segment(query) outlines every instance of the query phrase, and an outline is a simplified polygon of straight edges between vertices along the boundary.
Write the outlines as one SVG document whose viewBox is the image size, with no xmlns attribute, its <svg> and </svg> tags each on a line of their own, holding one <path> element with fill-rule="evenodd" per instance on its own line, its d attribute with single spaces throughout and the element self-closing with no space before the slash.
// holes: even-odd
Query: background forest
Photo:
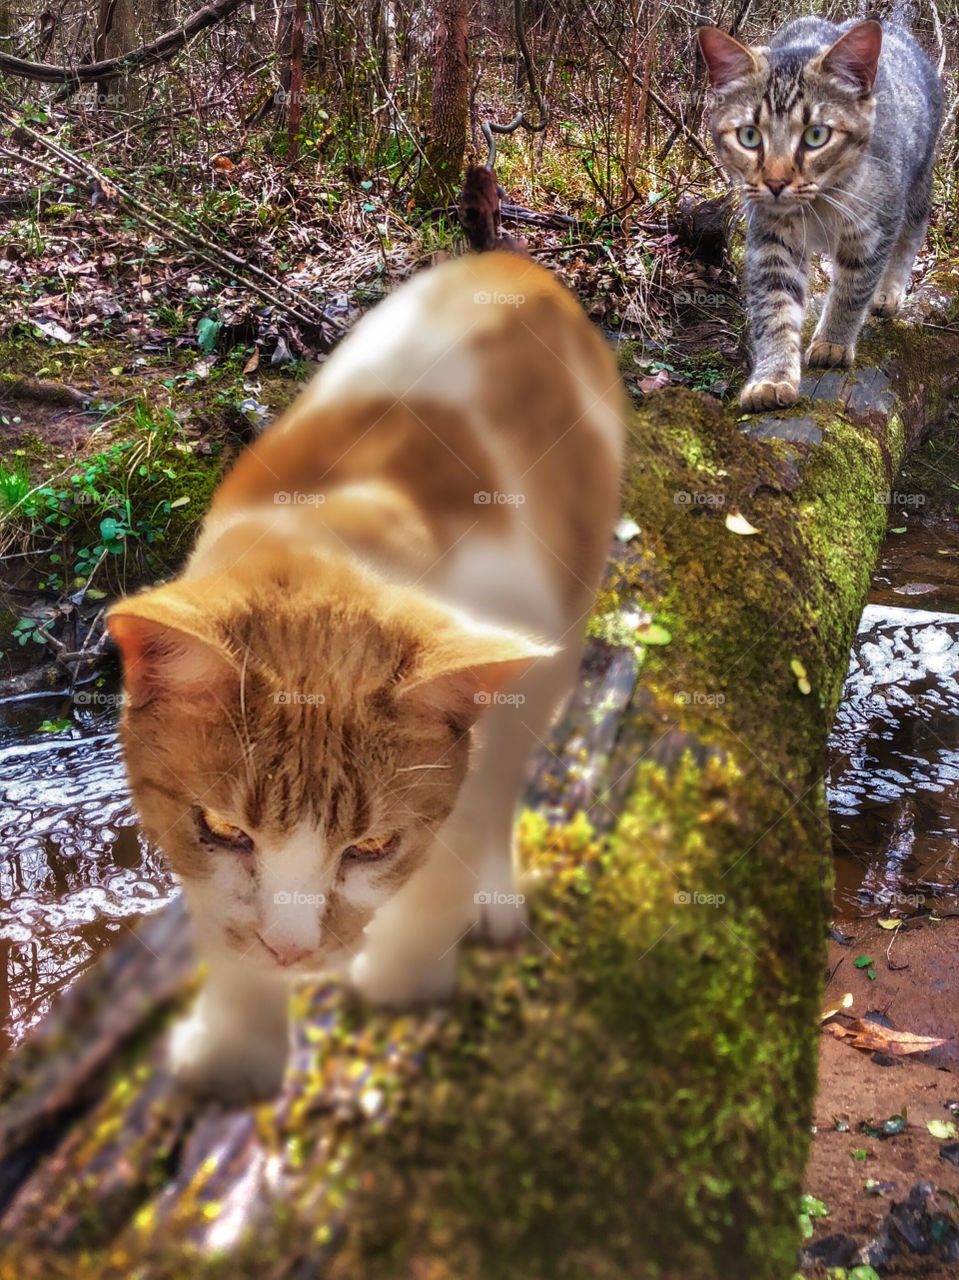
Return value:
<svg viewBox="0 0 959 1280">
<path fill-rule="evenodd" d="M 799 10 L 766 3 L 709 4 L 701 11 L 653 0 L 606 3 L 601 0 L 423 0 L 401 5 L 382 0 L 304 0 L 272 4 L 219 0 L 200 9 L 170 0 L 102 0 L 97 8 L 69 2 L 57 10 L 21 0 L 0 4 L 0 71 L 3 75 L 0 165 L 5 220 L 3 257 L 9 264 L 61 255 L 88 230 L 116 237 L 118 252 L 105 265 L 121 290 L 142 265 L 132 249 L 148 232 L 193 244 L 201 236 L 212 250 L 230 243 L 234 268 L 248 262 L 309 295 L 302 307 L 314 319 L 318 304 L 366 301 L 425 255 L 450 243 L 451 225 L 444 214 L 460 180 L 463 157 L 487 158 L 483 126 L 524 122 L 499 140 L 497 172 L 508 201 L 550 215 L 580 259 L 561 253 L 558 266 L 601 265 L 606 301 L 595 304 L 605 320 L 654 325 L 676 309 L 676 298 L 657 294 L 667 269 L 675 217 L 695 201 L 723 189 L 704 133 L 705 75 L 693 41 L 697 21 L 709 21 L 756 43 Z M 951 114 L 944 132 L 933 246 L 959 227 L 959 126 L 955 111 L 959 11 L 954 0 L 922 1 L 912 19 L 922 43 L 948 72 Z M 194 327 L 202 306 L 153 276 L 150 303 L 162 327 Z M 867 5 L 812 5 L 813 9 L 838 19 L 867 13 Z M 132 197 L 120 219 L 110 217 L 114 182 Z M 71 284 L 82 310 L 85 272 Z M 194 34 L 184 46 L 175 29 L 184 22 Z M 146 48 L 135 71 L 123 56 Z M 1 278 L 9 287 L 20 273 L 7 265 Z M 62 69 L 80 67 L 81 83 Z"/>
</svg>

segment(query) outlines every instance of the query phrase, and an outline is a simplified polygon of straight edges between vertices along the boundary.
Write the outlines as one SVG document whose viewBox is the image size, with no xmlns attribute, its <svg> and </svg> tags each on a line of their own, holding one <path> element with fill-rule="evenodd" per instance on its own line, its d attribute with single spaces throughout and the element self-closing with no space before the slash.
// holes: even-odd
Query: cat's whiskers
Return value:
<svg viewBox="0 0 959 1280">
<path fill-rule="evenodd" d="M 810 203 L 808 207 L 810 212 L 816 219 L 822 231 L 824 237 L 827 243 L 829 238 L 828 230 L 820 214 L 816 209 L 814 204 Z"/>
<path fill-rule="evenodd" d="M 453 767 L 449 764 L 423 764 L 399 767 L 394 771 L 396 774 L 416 771 L 431 770 L 447 770 Z"/>
<path fill-rule="evenodd" d="M 822 188 L 822 195 L 829 195 L 834 194 L 838 197 L 842 195 L 855 202 L 868 212 L 882 212 L 882 206 L 870 200 L 860 192 L 836 186 Z"/>
<path fill-rule="evenodd" d="M 866 221 L 847 206 L 835 198 L 822 192 L 821 197 L 827 205 L 834 208 L 844 216 L 858 232 L 869 233 L 870 227 Z"/>
</svg>

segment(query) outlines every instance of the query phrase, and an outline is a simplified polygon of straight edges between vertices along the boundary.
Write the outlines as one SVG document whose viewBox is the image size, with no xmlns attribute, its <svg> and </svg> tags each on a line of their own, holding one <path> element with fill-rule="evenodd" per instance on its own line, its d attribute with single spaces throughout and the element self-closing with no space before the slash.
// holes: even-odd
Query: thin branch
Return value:
<svg viewBox="0 0 959 1280">
<path fill-rule="evenodd" d="M 690 147 L 704 160 L 708 163 L 715 172 L 725 179 L 722 171 L 697 137 L 689 129 L 680 117 L 650 85 L 648 92 L 649 97 L 661 112 L 682 134 Z M 606 50 L 615 58 L 629 75 L 629 69 L 627 60 L 605 35 L 591 4 L 587 2 L 584 6 L 593 26 L 593 33 Z M 633 79 L 642 86 L 637 74 L 633 72 Z"/>
<path fill-rule="evenodd" d="M 69 67 L 30 62 L 0 52 L 0 70 L 24 79 L 71 86 L 106 79 L 121 72 L 129 72 L 164 60 L 184 46 L 193 35 L 217 23 L 240 8 L 244 0 L 215 0 L 193 14 L 183 25 L 169 31 L 154 41 L 131 52 L 111 59 Z"/>
</svg>

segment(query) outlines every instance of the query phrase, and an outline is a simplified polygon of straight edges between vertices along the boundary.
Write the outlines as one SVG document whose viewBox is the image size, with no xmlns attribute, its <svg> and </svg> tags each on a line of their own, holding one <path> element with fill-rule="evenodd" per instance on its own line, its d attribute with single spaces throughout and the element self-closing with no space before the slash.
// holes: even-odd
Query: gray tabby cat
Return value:
<svg viewBox="0 0 959 1280">
<path fill-rule="evenodd" d="M 720 160 L 745 197 L 747 217 L 746 266 L 754 365 L 740 402 L 748 411 L 791 405 L 797 400 L 800 374 L 800 332 L 806 299 L 809 253 L 828 251 L 832 262 L 832 284 L 806 356 L 810 366 L 847 367 L 853 363 L 857 338 L 868 311 L 887 317 L 898 311 L 929 217 L 934 153 L 942 117 L 942 89 L 935 70 L 909 31 L 869 21 L 838 24 L 807 16 L 782 27 L 767 47 L 748 48 L 714 27 L 700 27 L 698 35 L 715 97 L 710 126 Z"/>
</svg>

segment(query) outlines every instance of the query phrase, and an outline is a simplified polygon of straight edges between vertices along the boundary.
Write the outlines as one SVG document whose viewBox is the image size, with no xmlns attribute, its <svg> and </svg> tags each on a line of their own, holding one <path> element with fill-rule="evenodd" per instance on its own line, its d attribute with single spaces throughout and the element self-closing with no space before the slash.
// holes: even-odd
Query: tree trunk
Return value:
<svg viewBox="0 0 959 1280">
<path fill-rule="evenodd" d="M 121 56 L 137 46 L 135 15 L 133 0 L 99 0 L 97 15 L 97 28 L 94 47 L 94 61 L 100 61 Z M 136 110 L 139 106 L 139 93 L 130 76 L 113 75 L 97 81 L 98 106 L 105 110 Z"/>
<path fill-rule="evenodd" d="M 832 860 L 822 778 L 825 742 L 887 520 L 883 501 L 905 456 L 959 391 L 959 345 L 949 332 L 956 302 L 943 296 L 930 326 L 888 324 L 863 345 L 859 370 L 808 376 L 803 403 L 775 418 L 750 417 L 678 388 L 648 395 L 632 418 L 625 508 L 641 530 L 617 545 L 611 577 L 599 600 L 580 690 L 530 777 L 538 815 L 524 818 L 521 843 L 534 877 L 529 945 L 507 956 L 476 948 L 465 959 L 460 991 L 450 1010 L 417 1016 L 357 1015 L 329 985 L 297 996 L 299 1046 L 280 1102 L 251 1112 L 189 1111 L 170 1092 L 159 1030 L 185 999 L 190 968 L 179 910 L 162 911 L 84 977 L 6 1067 L 0 1085 L 0 1275 L 26 1280 L 147 1274 L 154 1280 L 200 1273 L 194 1250 L 223 1252 L 222 1275 L 341 1280 L 580 1280 L 781 1280 L 795 1271 L 798 1204 L 811 1120 Z M 736 507 L 758 533 L 736 532 Z"/>
<path fill-rule="evenodd" d="M 468 127 L 469 75 L 468 40 L 469 9 L 466 0 L 435 0 L 434 8 L 435 34 L 431 110 L 422 171 L 417 182 L 416 197 L 419 204 L 450 204 L 459 185 L 465 153 Z"/>
<path fill-rule="evenodd" d="M 300 134 L 304 91 L 303 86 L 304 31 L 306 0 L 294 0 L 290 33 L 289 53 L 290 83 L 288 102 L 288 159 L 294 161 L 299 158 L 300 144 Z"/>
</svg>

